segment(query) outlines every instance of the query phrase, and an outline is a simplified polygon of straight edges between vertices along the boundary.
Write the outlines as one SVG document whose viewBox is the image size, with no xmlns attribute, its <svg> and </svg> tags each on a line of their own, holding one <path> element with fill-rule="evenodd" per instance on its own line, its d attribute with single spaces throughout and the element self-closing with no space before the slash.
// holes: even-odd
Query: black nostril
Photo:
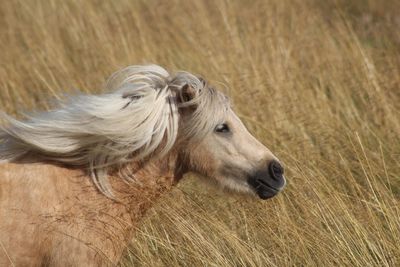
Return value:
<svg viewBox="0 0 400 267">
<path fill-rule="evenodd" d="M 276 161 L 272 161 L 269 166 L 269 170 L 270 174 L 273 179 L 278 180 L 282 179 L 283 177 L 284 170 L 280 163 Z"/>
</svg>

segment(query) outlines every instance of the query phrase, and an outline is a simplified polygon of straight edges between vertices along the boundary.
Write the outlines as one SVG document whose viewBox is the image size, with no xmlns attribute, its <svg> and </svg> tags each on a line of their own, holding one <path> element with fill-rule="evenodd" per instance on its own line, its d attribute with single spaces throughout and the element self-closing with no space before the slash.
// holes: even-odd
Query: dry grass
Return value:
<svg viewBox="0 0 400 267">
<path fill-rule="evenodd" d="M 115 70 L 130 64 L 154 62 L 173 69 L 185 69 L 227 84 L 237 112 L 256 136 L 282 159 L 287 169 L 288 185 L 284 193 L 267 202 L 227 194 L 200 183 L 198 177 L 189 177 L 149 212 L 124 261 L 125 266 L 291 266 L 295 265 L 322 266 L 400 266 L 400 31 L 400 2 L 396 0 L 315 1 L 311 0 L 253 1 L 96 1 L 18 1 L 3 1 L 0 5 L 0 108 L 14 114 L 34 108 L 46 108 L 48 96 L 62 97 L 62 93 L 77 90 L 100 91 L 105 77 Z"/>
</svg>

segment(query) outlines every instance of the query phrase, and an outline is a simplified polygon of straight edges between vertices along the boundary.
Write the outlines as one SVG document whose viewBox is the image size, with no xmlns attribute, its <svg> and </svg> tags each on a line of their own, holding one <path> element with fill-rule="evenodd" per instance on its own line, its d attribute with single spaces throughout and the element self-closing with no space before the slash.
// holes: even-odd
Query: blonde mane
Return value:
<svg viewBox="0 0 400 267">
<path fill-rule="evenodd" d="M 156 65 L 145 65 L 143 66 L 129 66 L 113 74 L 109 79 L 106 86 L 108 92 L 98 95 L 81 95 L 70 97 L 65 101 L 59 103 L 59 108 L 30 117 L 24 121 L 18 121 L 5 114 L 0 115 L 8 123 L 0 128 L 0 161 L 12 161 L 20 158 L 28 154 L 37 155 L 43 158 L 69 165 L 84 166 L 89 170 L 93 180 L 98 189 L 110 198 L 114 196 L 108 180 L 108 169 L 135 160 L 141 160 L 154 154 L 165 155 L 174 145 L 178 136 L 178 126 L 181 138 L 201 138 L 215 126 L 223 116 L 228 104 L 226 98 L 223 94 L 208 86 L 206 82 L 192 74 L 187 72 L 178 72 L 174 75 L 170 75 L 165 69 Z M 181 127 L 179 109 L 192 105 L 196 107 L 189 121 Z M 195 97 L 187 103 L 179 101 L 182 87 L 187 84 L 195 90 Z"/>
</svg>

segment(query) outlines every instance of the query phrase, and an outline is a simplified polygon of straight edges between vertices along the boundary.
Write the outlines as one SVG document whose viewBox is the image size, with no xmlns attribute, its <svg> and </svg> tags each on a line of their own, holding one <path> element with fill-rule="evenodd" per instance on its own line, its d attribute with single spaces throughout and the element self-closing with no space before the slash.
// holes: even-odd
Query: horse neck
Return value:
<svg viewBox="0 0 400 267">
<path fill-rule="evenodd" d="M 135 230 L 144 214 L 157 200 L 161 195 L 172 188 L 181 177 L 181 173 L 177 171 L 177 156 L 170 155 L 161 159 L 148 161 L 147 163 L 143 164 L 134 163 L 118 171 L 111 172 L 109 178 L 111 186 L 115 195 L 115 199 L 108 198 L 97 190 L 92 182 L 86 179 L 86 186 L 74 199 L 73 207 L 80 210 L 76 213 L 91 214 L 94 212 L 97 214 L 95 220 L 90 216 L 84 216 L 88 219 L 82 224 L 84 228 L 81 232 L 88 230 L 87 236 L 79 238 L 89 243 L 96 244 L 97 248 L 113 262 L 118 261 L 123 251 L 132 238 Z M 129 181 L 125 180 L 120 176 L 127 172 L 133 171 L 133 175 Z M 92 233 L 90 229 L 102 229 L 100 233 L 96 231 Z M 73 232 L 79 232 L 76 228 Z"/>
<path fill-rule="evenodd" d="M 122 204 L 129 210 L 134 221 L 140 219 L 145 211 L 152 206 L 157 199 L 165 192 L 169 190 L 179 181 L 183 174 L 180 168 L 177 155 L 171 152 L 169 155 L 160 159 L 155 159 L 142 163 L 133 163 L 113 172 L 110 176 L 110 182 L 114 192 L 116 201 Z"/>
</svg>

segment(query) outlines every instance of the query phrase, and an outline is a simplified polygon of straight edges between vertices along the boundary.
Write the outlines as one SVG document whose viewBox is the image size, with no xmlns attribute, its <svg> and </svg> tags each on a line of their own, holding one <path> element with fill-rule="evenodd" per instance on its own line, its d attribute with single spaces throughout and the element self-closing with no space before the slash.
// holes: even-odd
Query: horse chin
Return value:
<svg viewBox="0 0 400 267">
<path fill-rule="evenodd" d="M 266 184 L 258 184 L 256 185 L 250 184 L 253 188 L 253 190 L 258 197 L 263 200 L 269 199 L 277 195 L 277 194 L 281 191 L 277 189 L 270 186 Z"/>
<path fill-rule="evenodd" d="M 257 196 L 261 199 L 264 200 L 269 199 L 275 196 L 279 191 L 276 190 L 272 188 L 266 188 L 268 189 L 258 190 L 256 192 Z"/>
<path fill-rule="evenodd" d="M 243 181 L 242 183 L 239 179 L 233 178 L 225 178 L 223 179 L 218 179 L 220 185 L 225 189 L 232 192 L 240 193 L 254 196 L 254 192 L 247 182 Z"/>
</svg>

